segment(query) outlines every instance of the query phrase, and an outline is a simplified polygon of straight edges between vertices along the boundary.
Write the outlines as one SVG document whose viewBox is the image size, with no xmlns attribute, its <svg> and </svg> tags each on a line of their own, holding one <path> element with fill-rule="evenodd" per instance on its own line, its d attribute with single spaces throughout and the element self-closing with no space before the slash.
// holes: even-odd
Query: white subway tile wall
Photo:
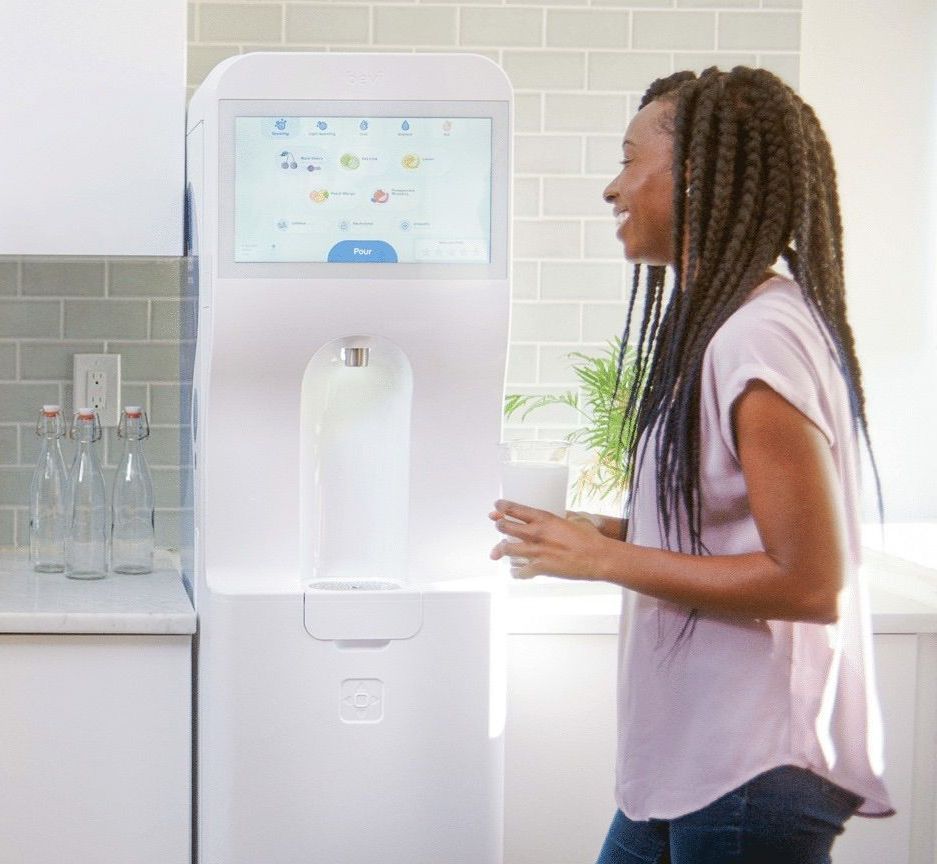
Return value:
<svg viewBox="0 0 937 864">
<path fill-rule="evenodd" d="M 242 0 L 194 0 L 189 5 L 188 95 L 216 63 L 234 54 L 260 50 L 379 51 L 473 51 L 501 63 L 516 88 L 512 338 L 507 375 L 509 393 L 561 392 L 575 385 L 570 352 L 597 353 L 622 330 L 631 278 L 601 192 L 617 170 L 622 132 L 649 81 L 678 69 L 743 64 L 768 67 L 796 87 L 799 69 L 801 0 L 398 0 L 360 2 Z M 179 296 L 183 262 L 173 259 L 0 258 L 0 545 L 27 542 L 26 494 L 38 444 L 32 428 L 42 402 L 59 402 L 71 409 L 71 354 L 121 352 L 124 402 L 139 402 L 149 409 L 153 433 L 147 444 L 157 489 L 159 541 L 174 546 L 184 514 L 179 508 Z M 555 437 L 573 429 L 578 419 L 572 410 L 559 408 L 533 414 L 526 423 L 507 426 L 508 435 Z M 112 433 L 103 441 L 107 468 L 113 472 L 119 451 Z"/>
</svg>

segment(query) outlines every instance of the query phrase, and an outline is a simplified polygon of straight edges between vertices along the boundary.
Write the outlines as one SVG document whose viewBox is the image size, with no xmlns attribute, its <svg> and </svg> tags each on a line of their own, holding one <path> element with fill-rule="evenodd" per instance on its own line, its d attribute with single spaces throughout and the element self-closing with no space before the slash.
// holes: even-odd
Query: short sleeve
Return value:
<svg viewBox="0 0 937 864">
<path fill-rule="evenodd" d="M 708 391 L 705 397 L 715 415 L 708 420 L 717 422 L 724 445 L 738 461 L 733 433 L 732 418 L 734 404 L 751 381 L 761 380 L 811 421 L 823 434 L 832 448 L 835 444 L 835 437 L 826 406 L 826 396 L 821 386 L 820 364 L 829 365 L 829 350 L 816 324 L 805 309 L 803 315 L 793 314 L 792 310 L 778 309 L 776 303 L 755 301 L 750 303 L 729 319 L 713 338 L 704 357 L 703 379 Z"/>
</svg>

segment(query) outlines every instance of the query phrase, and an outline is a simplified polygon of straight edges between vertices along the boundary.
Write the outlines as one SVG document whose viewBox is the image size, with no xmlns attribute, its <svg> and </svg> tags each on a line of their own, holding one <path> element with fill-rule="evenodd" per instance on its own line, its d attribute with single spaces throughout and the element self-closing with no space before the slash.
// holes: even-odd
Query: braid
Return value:
<svg viewBox="0 0 937 864">
<path fill-rule="evenodd" d="M 832 152 L 814 112 L 780 79 L 765 70 L 736 67 L 727 73 L 711 67 L 698 76 L 684 71 L 655 81 L 643 96 L 641 108 L 658 99 L 673 104 L 672 133 L 674 287 L 665 306 L 663 268 L 650 266 L 646 282 L 644 308 L 636 346 L 636 372 L 626 402 L 626 415 L 635 417 L 635 438 L 627 458 L 634 478 L 640 464 L 639 443 L 656 448 L 658 517 L 663 543 L 681 549 L 686 533 L 692 554 L 704 554 L 700 492 L 700 404 L 703 355 L 716 331 L 741 306 L 777 259 L 784 258 L 821 330 L 837 358 L 849 392 L 854 419 L 869 446 L 864 398 L 854 340 L 846 315 L 841 217 Z M 631 334 L 630 319 L 639 287 L 640 267 L 636 267 L 622 349 Z"/>
</svg>

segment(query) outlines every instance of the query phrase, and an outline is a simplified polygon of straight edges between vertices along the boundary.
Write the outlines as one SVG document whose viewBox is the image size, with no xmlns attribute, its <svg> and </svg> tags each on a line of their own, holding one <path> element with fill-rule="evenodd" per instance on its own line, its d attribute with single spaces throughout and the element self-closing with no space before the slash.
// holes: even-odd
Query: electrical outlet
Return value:
<svg viewBox="0 0 937 864">
<path fill-rule="evenodd" d="M 95 409 L 102 427 L 117 427 L 120 415 L 120 399 L 121 383 L 119 354 L 74 354 L 73 359 L 73 411 L 83 407 L 89 407 Z"/>
</svg>

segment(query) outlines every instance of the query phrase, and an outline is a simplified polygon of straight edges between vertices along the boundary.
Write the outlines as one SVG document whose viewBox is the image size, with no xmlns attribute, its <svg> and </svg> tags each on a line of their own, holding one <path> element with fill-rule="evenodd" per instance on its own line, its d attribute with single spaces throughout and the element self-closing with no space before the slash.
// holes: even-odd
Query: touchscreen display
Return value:
<svg viewBox="0 0 937 864">
<path fill-rule="evenodd" d="M 234 260 L 238 262 L 404 263 L 465 264 L 490 262 L 491 250 L 492 119 L 484 117 L 239 117 L 235 117 L 235 167 Z"/>
</svg>

